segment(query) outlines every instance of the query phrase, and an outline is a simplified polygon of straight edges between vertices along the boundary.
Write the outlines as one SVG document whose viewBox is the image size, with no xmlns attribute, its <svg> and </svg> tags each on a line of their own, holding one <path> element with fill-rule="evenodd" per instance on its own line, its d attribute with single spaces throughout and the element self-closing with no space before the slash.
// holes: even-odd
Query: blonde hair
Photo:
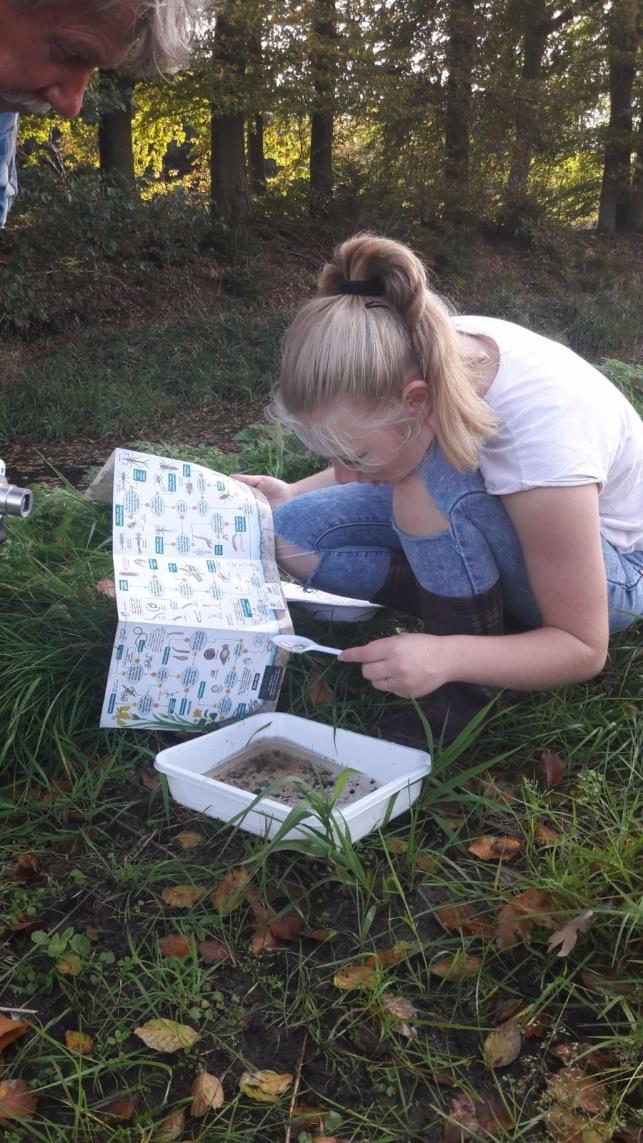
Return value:
<svg viewBox="0 0 643 1143">
<path fill-rule="evenodd" d="M 317 296 L 300 308 L 284 337 L 280 382 L 271 407 L 275 417 L 324 449 L 347 451 L 340 425 L 303 427 L 300 419 L 345 400 L 355 405 L 370 426 L 406 422 L 408 435 L 414 432 L 400 401 L 403 384 L 411 377 L 422 378 L 430 385 L 433 424 L 437 442 L 450 463 L 459 470 L 476 467 L 481 445 L 496 429 L 496 416 L 480 394 L 478 378 L 479 362 L 463 350 L 446 301 L 428 287 L 426 268 L 406 245 L 371 234 L 359 234 L 339 245 L 319 276 Z M 342 292 L 347 281 L 369 282 L 373 294 L 356 296 Z"/>
</svg>

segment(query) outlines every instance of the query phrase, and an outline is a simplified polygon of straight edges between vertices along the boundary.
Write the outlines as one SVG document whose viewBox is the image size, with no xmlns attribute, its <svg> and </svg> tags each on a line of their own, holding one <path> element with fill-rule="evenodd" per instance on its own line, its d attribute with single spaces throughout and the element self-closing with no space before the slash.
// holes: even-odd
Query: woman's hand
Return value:
<svg viewBox="0 0 643 1143">
<path fill-rule="evenodd" d="M 366 645 L 345 649 L 339 657 L 340 662 L 361 663 L 363 677 L 379 690 L 393 693 L 403 698 L 417 698 L 428 694 L 454 678 L 448 663 L 449 639 L 425 634 L 404 634 L 376 640 Z"/>
<path fill-rule="evenodd" d="M 256 475 L 234 474 L 233 479 L 255 488 L 265 496 L 273 511 L 283 503 L 293 498 L 294 493 L 291 485 L 284 481 L 268 475 Z"/>
</svg>

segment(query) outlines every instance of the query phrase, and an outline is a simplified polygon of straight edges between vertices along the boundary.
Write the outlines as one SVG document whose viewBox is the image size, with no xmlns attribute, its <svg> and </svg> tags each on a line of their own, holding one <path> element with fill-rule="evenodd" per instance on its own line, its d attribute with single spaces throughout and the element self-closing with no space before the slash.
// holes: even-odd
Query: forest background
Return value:
<svg viewBox="0 0 643 1143">
<path fill-rule="evenodd" d="M 188 440 L 194 414 L 214 416 L 211 437 L 219 440 L 258 410 L 274 378 L 279 336 L 294 306 L 311 293 L 317 273 L 335 242 L 363 228 L 405 239 L 423 255 L 441 288 L 460 308 L 508 317 L 565 340 L 592 361 L 613 355 L 628 363 L 640 360 L 643 199 L 643 85 L 640 72 L 642 0 L 575 0 L 559 5 L 543 0 L 226 0 L 203 22 L 190 68 L 176 77 L 141 80 L 99 72 L 78 121 L 22 118 L 19 157 L 21 192 L 0 242 L 4 395 L 0 444 L 15 463 L 26 443 L 155 434 Z"/>
</svg>

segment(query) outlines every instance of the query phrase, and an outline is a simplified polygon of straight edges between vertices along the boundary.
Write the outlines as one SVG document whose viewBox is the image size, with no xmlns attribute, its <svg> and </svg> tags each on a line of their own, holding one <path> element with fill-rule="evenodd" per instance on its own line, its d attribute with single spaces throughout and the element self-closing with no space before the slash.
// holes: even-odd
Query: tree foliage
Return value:
<svg viewBox="0 0 643 1143">
<path fill-rule="evenodd" d="M 171 82 L 161 79 L 137 83 L 131 96 L 131 162 L 123 151 L 130 95 L 123 83 L 110 89 L 104 78 L 95 85 L 81 119 L 73 124 L 24 119 L 21 142 L 28 164 L 58 170 L 62 180 L 70 171 L 100 165 L 109 167 L 110 129 L 121 131 L 117 165 L 145 198 L 180 180 L 185 187 L 208 190 L 217 216 L 236 225 L 250 213 L 253 198 L 291 200 L 296 208 L 327 213 L 335 198 L 338 208 L 373 201 L 433 223 L 447 217 L 494 220 L 514 235 L 524 235 L 543 217 L 588 223 L 598 218 L 603 232 L 642 227 L 643 88 L 640 65 L 643 0 L 409 0 L 226 0 L 204 27 L 190 68 Z"/>
</svg>

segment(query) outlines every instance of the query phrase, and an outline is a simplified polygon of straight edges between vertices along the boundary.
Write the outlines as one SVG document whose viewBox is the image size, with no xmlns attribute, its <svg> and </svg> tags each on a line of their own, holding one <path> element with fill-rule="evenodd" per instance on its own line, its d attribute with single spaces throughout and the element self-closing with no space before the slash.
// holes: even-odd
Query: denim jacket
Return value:
<svg viewBox="0 0 643 1143">
<path fill-rule="evenodd" d="M 8 213 L 18 189 L 15 155 L 17 142 L 18 114 L 11 112 L 0 112 L 0 227 L 4 226 Z"/>
</svg>

